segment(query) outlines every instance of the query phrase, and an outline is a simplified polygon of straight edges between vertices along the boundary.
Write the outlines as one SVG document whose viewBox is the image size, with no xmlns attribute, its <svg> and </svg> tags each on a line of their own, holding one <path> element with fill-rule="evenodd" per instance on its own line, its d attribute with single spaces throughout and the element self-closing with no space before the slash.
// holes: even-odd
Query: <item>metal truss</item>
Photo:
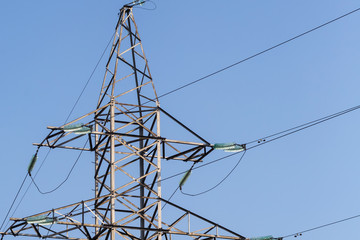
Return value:
<svg viewBox="0 0 360 240">
<path fill-rule="evenodd" d="M 192 239 L 245 239 L 244 237 L 189 211 L 163 199 L 161 193 L 161 159 L 199 162 L 213 150 L 211 144 L 191 130 L 170 114 L 160 107 L 158 99 L 132 11 L 132 6 L 126 4 L 120 11 L 110 55 L 106 65 L 106 70 L 97 106 L 95 110 L 59 127 L 48 127 L 51 133 L 40 143 L 34 144 L 40 147 L 59 148 L 95 152 L 95 198 L 37 214 L 23 218 L 12 218 L 13 223 L 2 235 L 7 235 L 62 239 L 149 239 L 182 239 L 186 237 Z M 172 122 L 191 137 L 191 141 L 174 140 L 160 135 L 160 115 Z M 75 131 L 65 131 L 66 128 L 79 123 L 91 130 L 85 134 L 79 134 Z M 163 203 L 169 205 L 169 214 L 162 214 Z M 89 144 L 88 148 L 82 145 L 85 139 Z"/>
<path fill-rule="evenodd" d="M 160 201 L 169 205 L 169 210 L 173 213 L 171 217 L 166 216 L 166 221 L 160 221 L 161 227 L 159 227 L 159 215 L 148 215 L 148 210 L 151 206 L 140 210 L 133 206 L 133 201 L 140 197 L 134 195 L 118 194 L 115 200 L 120 203 L 121 207 L 115 209 L 119 216 L 116 222 L 112 224 L 106 216 L 96 213 L 101 203 L 109 205 L 110 203 L 111 195 L 108 195 L 80 202 L 27 217 L 46 216 L 54 220 L 51 225 L 45 225 L 28 223 L 26 219 L 13 218 L 13 223 L 8 232 L 15 236 L 26 236 L 42 238 L 67 239 L 110 239 L 112 230 L 123 239 L 142 239 L 138 237 L 140 232 L 144 231 L 144 239 L 159 239 L 160 236 L 167 240 L 174 239 L 244 239 L 246 238 L 226 228 L 204 218 L 190 211 L 163 199 L 153 199 L 146 197 L 146 200 Z M 137 218 L 141 218 L 145 220 L 146 224 L 143 228 L 137 225 Z M 99 224 L 91 224 L 87 221 L 95 217 L 98 220 Z"/>
</svg>

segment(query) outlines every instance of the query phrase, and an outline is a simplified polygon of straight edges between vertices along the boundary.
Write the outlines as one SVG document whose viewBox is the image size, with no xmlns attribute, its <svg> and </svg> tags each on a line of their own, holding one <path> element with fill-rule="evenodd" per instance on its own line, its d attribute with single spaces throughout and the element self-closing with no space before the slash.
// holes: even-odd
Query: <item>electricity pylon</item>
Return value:
<svg viewBox="0 0 360 240">
<path fill-rule="evenodd" d="M 125 5 L 120 11 L 109 59 L 106 64 L 106 70 L 98 102 L 95 110 L 60 127 L 49 127 L 50 133 L 41 143 L 35 144 L 39 147 L 59 148 L 82 151 L 92 151 L 95 155 L 95 194 L 94 198 L 36 214 L 22 218 L 11 218 L 12 224 L 2 235 L 2 239 L 6 235 L 61 239 L 140 239 L 138 240 L 187 238 L 194 239 L 244 239 L 246 238 L 222 226 L 162 198 L 161 189 L 161 159 L 199 162 L 213 150 L 212 145 L 160 107 L 155 89 L 133 14 L 133 5 Z M 172 121 L 196 140 L 190 141 L 175 140 L 162 136 L 160 132 L 160 115 Z M 166 214 L 162 210 L 163 205 L 167 203 Z M 83 145 L 84 140 L 89 146 Z"/>
</svg>

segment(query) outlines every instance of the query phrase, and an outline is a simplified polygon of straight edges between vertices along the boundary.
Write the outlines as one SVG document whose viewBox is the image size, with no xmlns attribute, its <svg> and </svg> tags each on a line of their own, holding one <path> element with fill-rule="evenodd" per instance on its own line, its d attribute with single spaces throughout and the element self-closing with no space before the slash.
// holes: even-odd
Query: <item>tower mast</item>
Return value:
<svg viewBox="0 0 360 240">
<path fill-rule="evenodd" d="M 91 240 L 100 239 L 110 240 L 123 239 L 136 240 L 171 239 L 178 236 L 191 239 L 233 239 L 244 240 L 244 237 L 220 225 L 162 198 L 161 193 L 161 160 L 177 160 L 187 162 L 201 162 L 213 149 L 212 145 L 163 109 L 160 106 L 133 13 L 133 5 L 125 5 L 120 11 L 119 18 L 116 25 L 114 37 L 96 109 L 60 127 L 48 127 L 51 131 L 44 140 L 35 146 L 95 152 L 95 197 L 90 199 L 21 218 L 11 218 L 13 224 L 2 234 L 2 240 L 6 235 L 61 239 Z M 170 139 L 160 134 L 160 113 L 162 118 L 167 118 L 192 138 L 187 141 Z M 162 204 L 167 204 L 166 215 L 162 213 Z M 89 147 L 82 146 L 84 141 L 89 142 Z"/>
<path fill-rule="evenodd" d="M 145 179 L 150 178 L 159 182 L 160 178 L 161 166 L 160 148 L 161 148 L 160 139 L 149 140 L 145 140 L 145 134 L 152 135 L 156 138 L 160 138 L 160 133 L 159 104 L 146 57 L 144 53 L 141 41 L 133 15 L 132 6 L 125 5 L 120 11 L 118 22 L 116 26 L 112 49 L 106 66 L 106 70 L 99 99 L 97 108 L 101 107 L 105 104 L 110 101 L 110 115 L 109 119 L 110 123 L 110 182 L 109 191 L 112 196 L 110 206 L 110 220 L 111 224 L 116 224 L 116 195 L 119 189 L 116 188 L 116 171 L 121 171 L 134 179 L 138 178 L 137 186 L 138 188 L 140 217 L 139 216 L 140 228 L 145 229 L 145 223 L 144 210 L 148 208 L 148 204 L 153 204 L 145 200 L 145 194 L 151 195 L 155 198 L 160 198 L 161 186 L 159 183 L 157 191 L 153 186 L 146 186 Z M 104 121 L 105 114 L 95 115 L 96 129 L 101 129 L 102 132 L 107 132 L 106 125 L 108 124 L 107 120 Z M 96 168 L 95 182 L 101 186 L 107 185 L 104 176 L 104 172 L 100 171 L 101 165 L 99 164 Z M 124 166 L 128 165 L 133 165 L 138 162 L 139 177 L 131 176 L 129 172 L 124 172 Z M 126 135 L 117 135 L 118 133 L 122 134 L 137 133 L 136 140 L 132 139 L 130 144 L 126 140 Z M 96 151 L 96 156 L 104 156 L 108 150 L 107 148 L 98 148 Z M 134 186 L 131 183 L 120 191 L 133 190 Z M 161 202 L 159 202 L 151 207 L 156 207 L 155 212 L 161 209 Z M 146 233 L 142 229 L 140 239 L 144 239 Z M 128 129 L 123 132 L 124 127 L 115 125 L 120 124 L 125 124 Z M 115 230 L 111 234 L 111 240 L 115 239 Z M 152 154 L 145 154 L 151 148 Z M 161 219 L 161 213 L 157 212 L 157 216 Z M 101 192 L 97 192 L 96 198 L 100 196 Z M 154 168 L 151 174 L 148 173 L 151 168 Z"/>
</svg>

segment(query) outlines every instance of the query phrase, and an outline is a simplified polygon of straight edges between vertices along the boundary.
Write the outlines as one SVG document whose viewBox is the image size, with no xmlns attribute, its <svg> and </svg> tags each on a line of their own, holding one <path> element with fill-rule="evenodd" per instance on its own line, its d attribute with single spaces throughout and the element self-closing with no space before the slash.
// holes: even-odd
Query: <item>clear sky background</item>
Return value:
<svg viewBox="0 0 360 240">
<path fill-rule="evenodd" d="M 0 216 L 2 221 L 26 173 L 29 160 L 36 149 L 31 143 L 41 141 L 49 131 L 45 127 L 62 125 L 113 33 L 119 10 L 125 1 L 64 0 L 60 1 L 34 1 L 14 0 L 0 2 L 0 84 L 1 120 Z M 247 142 L 359 104 L 360 11 L 290 43 L 182 90 L 160 99 L 161 106 L 210 142 Z M 247 237 L 266 235 L 282 236 L 352 216 L 360 213 L 359 172 L 360 166 L 358 150 L 360 112 L 354 112 L 247 152 L 243 160 L 230 177 L 215 190 L 197 197 L 189 197 L 177 192 L 172 201 Z M 330 1 L 289 0 L 167 1 L 154 0 L 158 8 L 153 11 L 135 9 L 134 13 L 157 92 L 162 94 L 256 53 L 359 7 L 359 0 Z M 93 197 L 93 175 L 92 154 L 84 154 L 67 182 L 53 194 L 42 196 L 32 186 L 13 217 L 22 217 Z M 186 192 L 195 193 L 208 189 L 220 181 L 238 161 L 239 155 L 193 172 L 184 188 Z M 49 190 L 58 185 L 65 177 L 77 156 L 53 151 L 39 173 L 37 181 L 43 190 Z M 301 240 L 317 240 L 354 239 L 360 235 L 360 218 L 304 234 Z M 102 80 L 107 53 L 100 64 L 83 96 L 69 119 L 73 119 L 94 109 Z M 188 168 L 190 164 L 167 161 L 164 165 L 163 178 Z M 180 177 L 163 182 L 163 197 L 168 198 L 177 187 Z M 209 155 L 205 163 L 227 154 L 220 152 Z M 42 151 L 39 156 L 40 163 L 46 152 Z M 164 131 L 171 130 L 163 123 Z"/>
</svg>

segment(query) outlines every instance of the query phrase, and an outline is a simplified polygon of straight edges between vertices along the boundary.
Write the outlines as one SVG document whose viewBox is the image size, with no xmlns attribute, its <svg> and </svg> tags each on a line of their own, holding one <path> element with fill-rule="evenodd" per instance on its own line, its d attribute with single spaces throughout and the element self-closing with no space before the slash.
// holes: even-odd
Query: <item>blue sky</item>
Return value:
<svg viewBox="0 0 360 240">
<path fill-rule="evenodd" d="M 359 85 L 360 34 L 358 25 L 360 13 L 356 13 L 290 43 L 182 90 L 160 99 L 161 106 L 210 142 L 247 142 L 359 104 Z M 27 1 L 15 0 L 0 2 L 0 96 L 2 111 L 0 128 L 2 133 L 0 180 L 2 193 L 0 215 L 2 221 L 24 177 L 28 163 L 35 149 L 31 144 L 42 140 L 48 132 L 45 126 L 57 126 L 64 122 L 112 34 L 117 20 L 117 13 L 125 1 Z M 358 142 L 360 113 L 354 112 L 247 152 L 242 162 L 230 177 L 219 188 L 198 197 L 187 197 L 178 192 L 173 198 L 174 202 L 248 237 L 264 235 L 282 236 L 344 218 L 359 214 Z M 261 0 L 253 1 L 154 1 L 158 9 L 151 11 L 136 9 L 134 13 L 157 92 L 162 94 L 240 60 L 359 7 L 358 1 L 308 1 Z M 32 187 L 14 216 L 21 217 L 92 197 L 92 154 L 84 154 L 67 183 L 54 194 L 42 196 Z M 236 156 L 193 172 L 184 188 L 186 192 L 193 193 L 203 191 L 219 182 L 237 162 Z M 38 176 L 38 183 L 45 190 L 50 189 L 63 180 L 76 157 L 53 151 Z M 360 218 L 327 228 L 304 234 L 302 240 L 352 238 L 359 235 Z M 70 119 L 88 112 L 95 107 L 104 69 L 104 61 L 102 61 Z M 164 162 L 163 177 L 168 176 L 191 167 L 185 163 Z M 163 198 L 169 197 L 180 180 L 176 178 L 163 183 Z M 226 154 L 219 152 L 209 156 L 205 161 L 211 161 Z"/>
</svg>

